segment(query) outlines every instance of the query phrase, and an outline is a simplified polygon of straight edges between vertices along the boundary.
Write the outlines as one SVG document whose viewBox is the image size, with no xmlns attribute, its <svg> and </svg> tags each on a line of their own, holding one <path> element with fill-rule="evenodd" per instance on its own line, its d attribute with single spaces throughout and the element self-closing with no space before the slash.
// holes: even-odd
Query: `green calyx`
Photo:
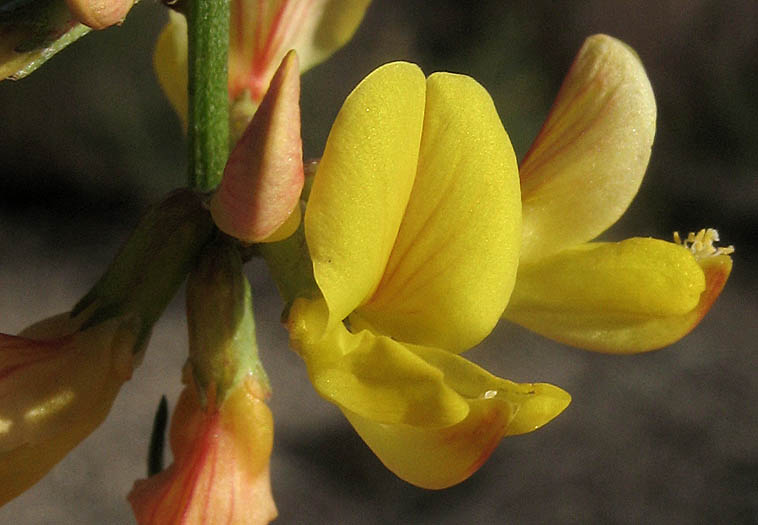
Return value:
<svg viewBox="0 0 758 525">
<path fill-rule="evenodd" d="M 92 313 L 84 323 L 82 329 L 90 327 L 117 316 L 128 314 L 136 316 L 140 322 L 140 330 L 135 347 L 135 353 L 143 347 L 153 326 L 188 274 L 202 247 L 208 242 L 214 230 L 210 215 L 203 205 L 200 196 L 188 190 L 178 190 L 168 195 L 164 200 L 147 211 L 101 278 L 73 309 L 71 315 L 75 316 L 90 308 Z"/>
<path fill-rule="evenodd" d="M 204 249 L 190 275 L 187 286 L 187 309 L 189 336 L 189 359 L 195 379 L 202 393 L 206 393 L 211 388 L 215 388 L 216 399 L 219 403 L 230 390 L 251 373 L 263 387 L 268 389 L 268 380 L 258 356 L 251 292 L 249 283 L 243 272 L 241 256 L 235 244 L 225 237 L 219 237 Z"/>
</svg>

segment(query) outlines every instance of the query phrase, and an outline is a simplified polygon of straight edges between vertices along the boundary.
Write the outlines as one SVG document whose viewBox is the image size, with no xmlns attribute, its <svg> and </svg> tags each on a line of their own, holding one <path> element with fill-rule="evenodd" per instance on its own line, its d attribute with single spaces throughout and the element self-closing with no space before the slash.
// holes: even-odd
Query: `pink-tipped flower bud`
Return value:
<svg viewBox="0 0 758 525">
<path fill-rule="evenodd" d="M 298 58 L 292 50 L 285 57 L 271 82 L 270 87 L 254 117 L 229 157 L 221 184 L 211 200 L 211 213 L 218 227 L 226 233 L 246 242 L 269 242 L 285 238 L 292 234 L 299 224 L 299 199 L 304 181 L 300 119 L 299 97 L 300 91 Z"/>
</svg>

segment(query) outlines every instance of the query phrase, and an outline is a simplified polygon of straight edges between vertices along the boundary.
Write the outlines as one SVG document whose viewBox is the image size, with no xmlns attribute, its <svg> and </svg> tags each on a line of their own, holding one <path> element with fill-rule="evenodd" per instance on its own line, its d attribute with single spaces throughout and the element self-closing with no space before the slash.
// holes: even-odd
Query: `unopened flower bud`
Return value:
<svg viewBox="0 0 758 525">
<path fill-rule="evenodd" d="M 66 4 L 71 12 L 79 22 L 93 29 L 103 29 L 122 22 L 133 5 L 133 0 L 66 0 Z"/>
<path fill-rule="evenodd" d="M 220 186 L 211 201 L 211 212 L 218 227 L 226 233 L 246 242 L 269 242 L 285 238 L 292 234 L 299 224 L 299 200 L 304 181 L 300 127 L 299 96 L 300 92 L 298 59 L 294 52 L 290 52 L 283 60 L 255 116 L 229 157 Z"/>
</svg>

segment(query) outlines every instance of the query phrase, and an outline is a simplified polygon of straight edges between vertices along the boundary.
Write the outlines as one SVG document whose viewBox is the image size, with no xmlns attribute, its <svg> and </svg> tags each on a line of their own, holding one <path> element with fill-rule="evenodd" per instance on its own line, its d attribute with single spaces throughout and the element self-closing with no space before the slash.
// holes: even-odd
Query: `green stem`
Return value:
<svg viewBox="0 0 758 525">
<path fill-rule="evenodd" d="M 228 155 L 229 142 L 228 64 L 229 32 L 229 0 L 189 0 L 187 14 L 188 23 L 189 121 L 188 131 L 189 145 L 189 166 L 188 183 L 191 188 L 210 192 L 220 181 Z"/>
</svg>

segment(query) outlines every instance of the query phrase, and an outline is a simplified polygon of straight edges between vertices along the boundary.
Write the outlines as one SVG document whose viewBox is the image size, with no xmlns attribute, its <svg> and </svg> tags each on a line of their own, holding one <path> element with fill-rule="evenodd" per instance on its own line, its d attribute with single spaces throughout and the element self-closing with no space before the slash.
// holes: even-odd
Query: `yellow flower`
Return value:
<svg viewBox="0 0 758 525">
<path fill-rule="evenodd" d="M 643 352 L 671 344 L 687 334 L 700 321 L 719 294 L 731 270 L 731 248 L 715 249 L 712 242 L 719 240 L 715 230 L 705 230 L 688 238 L 687 246 L 649 238 L 632 238 L 618 243 L 590 242 L 620 218 L 637 192 L 648 163 L 655 130 L 656 107 L 652 89 L 638 56 L 624 43 L 605 35 L 596 35 L 586 40 L 567 76 L 545 124 L 520 167 L 523 214 L 522 252 L 516 285 L 504 317 L 548 337 L 585 349 L 617 353 Z"/>
<path fill-rule="evenodd" d="M 370 0 L 315 0 L 304 2 L 297 0 L 231 0 L 231 15 L 229 62 L 229 92 L 232 102 L 245 100 L 255 108 L 260 103 L 278 66 L 287 52 L 295 48 L 300 60 L 300 70 L 305 71 L 325 60 L 350 39 L 360 23 Z M 161 86 L 186 127 L 187 111 L 187 21 L 182 14 L 171 11 L 169 21 L 159 37 L 154 56 L 155 69 Z"/>
<path fill-rule="evenodd" d="M 508 302 L 519 258 L 521 211 L 516 162 L 510 142 L 487 92 L 470 77 L 445 73 L 435 74 L 426 79 L 418 67 L 407 63 L 391 63 L 372 72 L 347 98 L 332 128 L 313 183 L 305 217 L 305 234 L 320 298 L 298 298 L 290 308 L 288 324 L 292 344 L 306 362 L 311 380 L 319 394 L 337 405 L 384 464 L 403 479 L 426 488 L 442 488 L 463 481 L 481 465 L 504 435 L 528 432 L 548 422 L 567 406 L 571 398 L 559 388 L 545 384 L 517 384 L 494 376 L 456 354 L 474 346 L 491 332 Z"/>
<path fill-rule="evenodd" d="M 269 473 L 269 460 L 273 443 L 273 421 L 271 413 L 264 400 L 267 393 L 252 376 L 239 382 L 218 407 L 212 389 L 207 396 L 207 406 L 203 408 L 196 389 L 193 385 L 186 386 L 176 407 L 171 427 L 171 447 L 175 461 L 168 469 L 148 479 L 137 481 L 128 497 L 139 524 L 262 524 L 269 523 L 278 515 L 271 493 Z"/>
<path fill-rule="evenodd" d="M 22 493 L 41 478 L 104 420 L 122 384 L 130 378 L 134 363 L 133 349 L 139 326 L 124 318 L 116 318 L 80 331 L 82 319 L 63 314 L 38 323 L 26 329 L 18 336 L 0 334 L 0 397 L 3 401 L 0 407 L 0 505 Z"/>
</svg>

